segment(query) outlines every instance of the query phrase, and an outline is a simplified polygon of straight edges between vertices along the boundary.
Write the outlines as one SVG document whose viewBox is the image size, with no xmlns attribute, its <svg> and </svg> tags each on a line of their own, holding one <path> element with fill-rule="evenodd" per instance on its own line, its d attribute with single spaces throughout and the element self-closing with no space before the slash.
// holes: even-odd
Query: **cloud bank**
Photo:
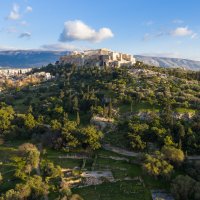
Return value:
<svg viewBox="0 0 200 200">
<path fill-rule="evenodd" d="M 14 47 L 8 46 L 0 45 L 0 51 L 7 51 L 12 50 L 16 50 L 16 48 Z"/>
<path fill-rule="evenodd" d="M 59 41 L 63 42 L 79 40 L 80 41 L 99 42 L 100 42 L 106 39 L 111 38 L 114 36 L 111 30 L 108 28 L 103 27 L 97 31 L 87 25 L 81 21 L 79 20 L 76 20 L 72 21 L 68 21 L 64 23 L 64 27 L 63 31 L 60 35 Z"/>
<path fill-rule="evenodd" d="M 187 27 L 178 27 L 173 30 L 169 31 L 162 31 L 154 33 L 146 33 L 143 37 L 143 41 L 147 41 L 161 37 L 165 36 L 180 37 L 190 37 L 192 39 L 198 39 L 199 37 L 198 33 L 197 33 L 190 29 L 186 26 Z"/>
<path fill-rule="evenodd" d="M 40 47 L 44 50 L 55 51 L 70 51 L 81 50 L 81 49 L 76 47 L 76 46 L 70 44 L 60 43 L 56 43 L 54 44 L 49 44 L 43 45 Z"/>
</svg>

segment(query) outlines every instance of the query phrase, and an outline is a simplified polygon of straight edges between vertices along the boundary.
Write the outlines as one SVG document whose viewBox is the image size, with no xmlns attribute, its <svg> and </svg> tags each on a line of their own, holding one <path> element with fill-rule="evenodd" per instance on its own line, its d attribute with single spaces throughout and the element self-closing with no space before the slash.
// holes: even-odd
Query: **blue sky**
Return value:
<svg viewBox="0 0 200 200">
<path fill-rule="evenodd" d="M 100 0 L 6 0 L 0 0 L 0 50 L 11 49 L 33 49 L 56 50 L 65 50 L 99 48 L 104 47 L 118 51 L 134 54 L 138 54 L 173 57 L 179 57 L 200 60 L 200 1 L 196 0 Z"/>
</svg>

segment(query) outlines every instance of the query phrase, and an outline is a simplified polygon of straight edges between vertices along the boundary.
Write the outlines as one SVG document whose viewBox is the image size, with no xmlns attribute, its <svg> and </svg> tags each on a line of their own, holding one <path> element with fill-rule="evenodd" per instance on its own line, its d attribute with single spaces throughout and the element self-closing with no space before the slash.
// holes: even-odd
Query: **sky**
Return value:
<svg viewBox="0 0 200 200">
<path fill-rule="evenodd" d="M 200 0 L 0 0 L 0 50 L 30 49 L 53 50 L 78 50 L 102 48 L 106 48 L 117 51 L 140 55 L 186 58 L 200 60 Z"/>
</svg>

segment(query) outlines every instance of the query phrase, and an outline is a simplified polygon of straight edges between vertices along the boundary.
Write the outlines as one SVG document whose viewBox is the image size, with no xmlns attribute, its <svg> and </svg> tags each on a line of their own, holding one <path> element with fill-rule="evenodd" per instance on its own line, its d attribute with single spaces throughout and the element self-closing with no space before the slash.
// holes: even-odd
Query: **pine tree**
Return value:
<svg viewBox="0 0 200 200">
<path fill-rule="evenodd" d="M 87 88 L 87 92 L 89 95 L 90 91 L 90 86 L 88 84 Z"/>
<path fill-rule="evenodd" d="M 107 115 L 107 110 L 105 105 L 104 103 L 103 110 L 103 117 L 106 117 Z"/>
<path fill-rule="evenodd" d="M 133 111 L 133 101 L 131 101 L 131 114 Z"/>
<path fill-rule="evenodd" d="M 179 149 L 182 149 L 182 141 L 180 137 L 178 145 Z"/>
<path fill-rule="evenodd" d="M 60 99 L 63 99 L 65 95 L 63 90 L 61 90 L 60 95 Z"/>
<path fill-rule="evenodd" d="M 31 104 L 28 109 L 28 113 L 32 113 L 33 111 Z"/>
<path fill-rule="evenodd" d="M 111 98 L 109 102 L 108 113 L 108 117 L 111 118 L 112 116 L 112 105 Z"/>
<path fill-rule="evenodd" d="M 79 107 L 79 105 L 77 96 L 76 96 L 73 101 L 73 109 L 74 111 L 78 111 L 79 109 L 78 105 Z"/>
<path fill-rule="evenodd" d="M 64 111 L 63 118 L 63 124 L 65 124 L 68 120 L 68 114 L 65 112 Z"/>
<path fill-rule="evenodd" d="M 184 126 L 180 123 L 178 127 L 178 130 L 179 138 L 183 138 L 185 135 L 185 130 Z"/>
</svg>

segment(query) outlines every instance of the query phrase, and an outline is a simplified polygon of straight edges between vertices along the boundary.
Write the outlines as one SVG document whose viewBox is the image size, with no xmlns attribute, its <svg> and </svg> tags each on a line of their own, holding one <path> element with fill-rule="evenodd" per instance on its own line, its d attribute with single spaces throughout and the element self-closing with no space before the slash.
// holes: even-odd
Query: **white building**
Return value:
<svg viewBox="0 0 200 200">
<path fill-rule="evenodd" d="M 22 69 L 18 68 L 4 68 L 0 69 L 0 74 L 3 75 L 13 75 L 24 74 L 29 72 L 33 69 L 31 68 L 20 68 Z"/>
</svg>

